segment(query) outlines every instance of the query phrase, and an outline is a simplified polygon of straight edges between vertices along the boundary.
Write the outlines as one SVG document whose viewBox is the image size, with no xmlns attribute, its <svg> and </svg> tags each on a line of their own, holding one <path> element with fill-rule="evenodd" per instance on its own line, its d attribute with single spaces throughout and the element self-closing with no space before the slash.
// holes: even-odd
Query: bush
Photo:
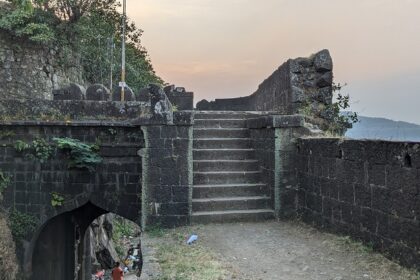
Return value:
<svg viewBox="0 0 420 280">
<path fill-rule="evenodd" d="M 90 171 L 94 171 L 94 166 L 102 161 L 102 159 L 99 155 L 97 151 L 99 147 L 95 145 L 91 145 L 83 143 L 76 139 L 68 138 L 53 138 L 53 141 L 55 141 L 59 149 L 61 149 L 67 152 L 70 158 L 69 167 L 72 168 L 86 169 Z"/>
</svg>

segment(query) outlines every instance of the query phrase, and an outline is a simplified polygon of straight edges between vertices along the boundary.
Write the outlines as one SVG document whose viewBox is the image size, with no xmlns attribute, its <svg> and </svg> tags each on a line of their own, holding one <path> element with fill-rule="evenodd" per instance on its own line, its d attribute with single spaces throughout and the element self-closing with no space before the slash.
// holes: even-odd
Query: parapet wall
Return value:
<svg viewBox="0 0 420 280">
<path fill-rule="evenodd" d="M 302 107 L 307 107 L 312 111 L 316 112 L 321 111 L 322 107 L 332 103 L 332 95 L 333 65 L 331 57 L 328 50 L 323 50 L 307 58 L 303 58 L 291 59 L 282 65 L 269 77 L 264 82 L 260 84 L 256 92 L 249 96 L 237 98 L 225 99 L 218 99 L 210 102 L 203 100 L 197 103 L 197 109 L 201 110 L 244 111 L 270 111 L 278 114 L 289 115 L 297 114 Z"/>
<path fill-rule="evenodd" d="M 298 198 L 298 207 L 304 221 L 313 224 L 331 231 L 345 234 L 361 240 L 387 255 L 397 259 L 404 265 L 420 268 L 420 151 L 420 143 L 411 143 L 376 141 L 365 141 L 330 139 L 298 139 L 297 144 L 298 150 L 296 160 L 297 166 Z"/>
</svg>

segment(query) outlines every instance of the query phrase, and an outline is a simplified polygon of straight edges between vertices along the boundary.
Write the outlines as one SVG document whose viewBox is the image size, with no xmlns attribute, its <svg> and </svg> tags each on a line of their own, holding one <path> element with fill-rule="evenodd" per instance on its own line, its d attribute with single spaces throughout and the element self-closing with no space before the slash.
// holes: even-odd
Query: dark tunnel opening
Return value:
<svg viewBox="0 0 420 280">
<path fill-rule="evenodd" d="M 91 279 L 92 275 L 92 267 L 90 257 L 87 251 L 90 244 L 86 243 L 86 238 L 89 227 L 93 221 L 102 215 L 109 212 L 96 206 L 90 202 L 74 210 L 60 214 L 47 221 L 41 230 L 35 243 L 32 255 L 32 273 L 30 277 L 31 280 L 52 280 L 61 279 L 65 280 L 84 279 Z"/>
</svg>

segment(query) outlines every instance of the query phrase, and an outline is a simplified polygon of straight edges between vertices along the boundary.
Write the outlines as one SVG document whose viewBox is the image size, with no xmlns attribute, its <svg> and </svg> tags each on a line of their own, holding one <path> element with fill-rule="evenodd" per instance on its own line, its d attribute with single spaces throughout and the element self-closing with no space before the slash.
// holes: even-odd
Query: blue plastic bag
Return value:
<svg viewBox="0 0 420 280">
<path fill-rule="evenodd" d="M 190 245 L 198 239 L 198 236 L 194 234 L 193 235 L 192 234 L 188 240 L 187 239 L 187 244 Z"/>
</svg>

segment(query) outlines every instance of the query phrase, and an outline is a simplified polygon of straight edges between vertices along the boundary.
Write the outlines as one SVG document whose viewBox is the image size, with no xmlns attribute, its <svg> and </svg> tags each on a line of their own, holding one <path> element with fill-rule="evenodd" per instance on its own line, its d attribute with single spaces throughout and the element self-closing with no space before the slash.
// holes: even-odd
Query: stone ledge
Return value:
<svg viewBox="0 0 420 280">
<path fill-rule="evenodd" d="M 92 126 L 103 125 L 112 126 L 121 125 L 126 126 L 135 125 L 172 124 L 171 118 L 165 118 L 160 115 L 155 113 L 152 109 L 150 103 L 135 101 L 126 102 L 112 101 L 63 100 L 23 99 L 19 100 L 5 99 L 0 99 L 0 122 L 6 125 L 16 124 L 19 125 L 57 125 Z M 172 111 L 166 112 L 172 115 Z"/>
<path fill-rule="evenodd" d="M 247 119 L 247 127 L 252 129 L 267 128 L 281 128 L 300 127 L 304 127 L 305 123 L 305 119 L 304 116 L 298 115 L 270 115 L 266 116 L 262 116 L 257 118 Z"/>
<path fill-rule="evenodd" d="M 3 120 L 7 119 L 16 120 L 34 120 L 51 117 L 51 121 L 58 120 L 64 120 L 67 118 L 71 118 L 75 120 L 92 119 L 96 120 L 104 118 L 109 120 L 118 119 L 131 119 L 141 117 L 151 117 L 152 113 L 149 104 L 142 102 L 135 102 L 98 101 L 78 100 L 55 100 L 33 99 L 0 99 L 0 113 L 3 117 Z"/>
</svg>

